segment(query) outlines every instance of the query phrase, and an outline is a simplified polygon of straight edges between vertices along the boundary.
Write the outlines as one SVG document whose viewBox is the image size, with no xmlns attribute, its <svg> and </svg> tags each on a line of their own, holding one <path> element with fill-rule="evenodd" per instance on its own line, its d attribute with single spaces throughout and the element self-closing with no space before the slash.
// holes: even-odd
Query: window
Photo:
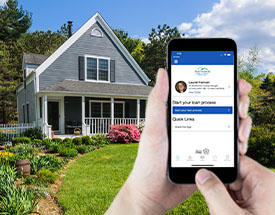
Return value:
<svg viewBox="0 0 275 215">
<path fill-rule="evenodd" d="M 91 36 L 98 37 L 103 37 L 103 34 L 101 30 L 97 28 L 93 28 L 91 32 Z"/>
<path fill-rule="evenodd" d="M 108 60 L 104 59 L 99 59 L 99 80 L 103 80 L 108 81 Z"/>
<path fill-rule="evenodd" d="M 25 123 L 25 105 L 23 105 L 23 123 Z"/>
<path fill-rule="evenodd" d="M 110 69 L 109 65 L 110 59 L 106 58 L 90 57 L 86 57 L 86 80 L 105 81 L 109 81 L 109 75 Z"/>
<path fill-rule="evenodd" d="M 26 104 L 27 114 L 27 123 L 31 122 L 29 120 L 29 104 Z"/>
<path fill-rule="evenodd" d="M 106 118 L 110 118 L 111 116 L 111 102 L 106 100 L 107 101 L 102 101 L 90 100 L 89 103 L 89 116 L 92 117 L 99 118 L 103 117 Z M 114 118 L 123 118 L 125 114 L 125 109 L 124 107 L 125 105 L 123 101 L 114 101 Z"/>
<path fill-rule="evenodd" d="M 40 114 L 40 118 L 42 118 L 42 97 L 39 97 L 39 108 Z"/>
<path fill-rule="evenodd" d="M 87 58 L 87 79 L 92 80 L 97 80 L 97 59 L 95 58 Z"/>
<path fill-rule="evenodd" d="M 124 110 L 123 112 L 124 107 L 123 109 L 123 103 L 115 103 L 114 106 L 114 117 L 117 118 L 123 118 L 123 114 Z"/>
</svg>

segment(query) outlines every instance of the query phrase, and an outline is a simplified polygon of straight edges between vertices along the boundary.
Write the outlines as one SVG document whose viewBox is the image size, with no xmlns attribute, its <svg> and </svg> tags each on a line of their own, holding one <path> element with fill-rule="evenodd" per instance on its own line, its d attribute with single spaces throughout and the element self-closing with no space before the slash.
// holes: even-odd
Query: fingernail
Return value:
<svg viewBox="0 0 275 215">
<path fill-rule="evenodd" d="M 247 144 L 246 143 L 242 143 L 242 149 L 244 155 L 247 151 Z"/>
<path fill-rule="evenodd" d="M 244 135 L 246 139 L 248 139 L 250 134 L 250 131 L 251 129 L 249 124 L 245 125 L 244 131 Z"/>
<path fill-rule="evenodd" d="M 205 169 L 201 169 L 201 171 L 200 169 L 196 176 L 198 181 L 200 184 L 204 184 L 211 176 L 210 172 Z"/>
</svg>

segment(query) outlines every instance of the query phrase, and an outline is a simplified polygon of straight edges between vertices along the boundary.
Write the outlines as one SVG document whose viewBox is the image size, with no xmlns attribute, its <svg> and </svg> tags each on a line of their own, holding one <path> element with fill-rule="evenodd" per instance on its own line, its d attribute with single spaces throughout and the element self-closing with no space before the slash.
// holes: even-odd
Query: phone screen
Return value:
<svg viewBox="0 0 275 215">
<path fill-rule="evenodd" d="M 171 51 L 171 109 L 171 167 L 234 167 L 234 70 L 234 51 Z"/>
</svg>

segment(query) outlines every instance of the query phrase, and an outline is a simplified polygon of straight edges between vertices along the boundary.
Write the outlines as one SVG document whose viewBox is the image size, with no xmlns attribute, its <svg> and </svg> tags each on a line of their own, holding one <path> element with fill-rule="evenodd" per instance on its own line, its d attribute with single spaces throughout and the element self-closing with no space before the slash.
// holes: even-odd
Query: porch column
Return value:
<svg viewBox="0 0 275 215">
<path fill-rule="evenodd" d="M 82 123 L 85 123 L 85 96 L 82 96 Z"/>
<path fill-rule="evenodd" d="M 137 124 L 139 127 L 140 121 L 139 123 L 140 119 L 140 99 L 137 99 Z"/>
<path fill-rule="evenodd" d="M 43 114 L 43 124 L 47 122 L 48 124 L 48 116 L 47 101 L 47 95 L 44 95 L 43 98 L 42 112 Z"/>
<path fill-rule="evenodd" d="M 114 123 L 114 99 L 115 98 L 111 97 L 111 125 L 115 124 Z"/>
<path fill-rule="evenodd" d="M 47 95 L 43 95 L 42 98 L 42 105 L 41 103 L 42 107 L 42 129 L 43 135 L 46 135 L 46 137 L 49 137 L 47 123 L 47 114 L 48 116 L 47 109 Z"/>
</svg>

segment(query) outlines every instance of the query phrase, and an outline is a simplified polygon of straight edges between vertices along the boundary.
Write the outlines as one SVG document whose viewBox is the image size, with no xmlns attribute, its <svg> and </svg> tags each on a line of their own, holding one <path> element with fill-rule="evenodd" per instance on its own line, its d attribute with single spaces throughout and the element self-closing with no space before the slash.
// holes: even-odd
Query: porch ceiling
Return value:
<svg viewBox="0 0 275 215">
<path fill-rule="evenodd" d="M 42 92 L 52 92 L 77 93 L 98 94 L 112 95 L 131 96 L 148 96 L 150 92 L 152 89 L 152 87 L 144 85 L 133 85 L 127 84 L 107 83 L 91 82 L 79 81 L 69 80 L 65 80 L 63 81 L 58 83 L 52 86 L 46 88 L 41 91 Z"/>
</svg>

